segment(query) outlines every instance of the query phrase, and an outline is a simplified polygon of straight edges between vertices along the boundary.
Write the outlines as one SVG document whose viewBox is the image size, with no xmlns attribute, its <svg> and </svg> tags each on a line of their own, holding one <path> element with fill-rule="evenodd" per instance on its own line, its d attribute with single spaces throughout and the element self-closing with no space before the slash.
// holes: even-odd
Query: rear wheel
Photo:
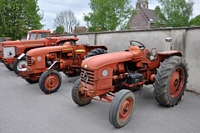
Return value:
<svg viewBox="0 0 200 133">
<path fill-rule="evenodd" d="M 91 99 L 85 97 L 83 93 L 82 95 L 79 91 L 79 87 L 81 86 L 81 79 L 79 78 L 75 83 L 72 89 L 71 96 L 72 94 L 72 98 L 75 103 L 80 106 L 83 106 L 89 104 L 91 101 Z"/>
<path fill-rule="evenodd" d="M 39 82 L 39 78 L 37 77 L 32 77 L 25 79 L 28 83 L 32 84 L 37 83 Z"/>
<path fill-rule="evenodd" d="M 94 48 L 96 49 L 92 49 L 89 53 L 88 51 L 87 55 L 85 55 L 84 59 L 97 55 L 104 54 L 108 53 L 107 52 L 105 49 L 99 48 Z"/>
<path fill-rule="evenodd" d="M 110 108 L 109 115 L 109 119 L 110 123 L 116 127 L 117 128 L 123 127 L 125 125 L 129 122 L 133 113 L 133 112 L 135 105 L 135 98 L 133 92 L 129 91 L 131 90 L 124 90 L 126 89 L 119 91 L 115 96 L 115 97 L 112 102 Z"/>
<path fill-rule="evenodd" d="M 186 87 L 188 75 L 188 70 L 187 65 L 183 57 L 175 56 L 173 56 L 169 58 L 164 60 L 161 64 L 159 68 L 155 77 L 154 90 L 155 97 L 158 103 L 164 106 L 169 106 L 167 107 L 173 106 L 178 104 L 178 103 L 181 99 Z"/>
<path fill-rule="evenodd" d="M 41 90 L 46 94 L 48 94 L 56 92 L 60 87 L 62 80 L 61 76 L 59 72 L 55 70 L 50 70 L 46 71 L 40 76 L 39 81 L 39 85 Z"/>
<path fill-rule="evenodd" d="M 8 70 L 13 71 L 13 64 L 5 64 L 5 65 Z"/>
<path fill-rule="evenodd" d="M 16 59 L 13 64 L 13 69 L 16 74 L 19 75 L 19 74 L 18 70 L 22 68 L 22 65 L 26 65 L 27 67 L 26 57 L 24 56 L 20 59 Z"/>
</svg>

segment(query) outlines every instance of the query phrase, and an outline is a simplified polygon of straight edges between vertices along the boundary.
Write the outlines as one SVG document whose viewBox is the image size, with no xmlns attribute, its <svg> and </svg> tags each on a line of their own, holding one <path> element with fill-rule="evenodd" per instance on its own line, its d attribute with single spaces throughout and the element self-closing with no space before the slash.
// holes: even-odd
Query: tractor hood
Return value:
<svg viewBox="0 0 200 133">
<path fill-rule="evenodd" d="M 15 46 L 19 44 L 22 44 L 22 41 L 5 41 L 4 43 L 3 41 L 1 45 L 6 47 Z"/>
<path fill-rule="evenodd" d="M 4 42 L 1 44 L 5 47 L 9 47 L 14 46 L 12 47 L 19 45 L 23 45 L 27 47 L 27 48 L 30 47 L 44 46 L 45 44 L 44 45 L 44 40 L 40 39 L 42 40 L 29 40 L 15 41 L 10 41 Z"/>
<path fill-rule="evenodd" d="M 136 55 L 132 52 L 128 51 L 123 51 L 125 52 L 117 52 L 105 54 L 94 56 L 84 60 L 82 63 L 82 67 L 88 66 L 86 67 L 89 69 L 98 69 L 104 66 L 111 64 L 127 61 L 132 60 L 135 56 Z"/>
<path fill-rule="evenodd" d="M 45 47 L 32 49 L 27 52 L 27 56 L 31 56 L 32 57 L 36 55 L 47 53 L 52 52 L 58 52 L 62 50 L 63 48 L 63 46 L 48 46 L 50 47 Z"/>
</svg>

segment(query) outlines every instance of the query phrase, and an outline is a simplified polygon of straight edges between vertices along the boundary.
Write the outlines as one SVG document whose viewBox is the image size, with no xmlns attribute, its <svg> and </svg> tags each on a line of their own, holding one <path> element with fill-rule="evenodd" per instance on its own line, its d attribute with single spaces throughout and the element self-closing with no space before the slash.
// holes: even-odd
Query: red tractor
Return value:
<svg viewBox="0 0 200 133">
<path fill-rule="evenodd" d="M 26 40 L 36 40 L 40 39 L 44 37 L 50 37 L 51 35 L 51 31 L 47 30 L 30 30 L 27 35 Z M 2 60 L 3 55 L 3 51 L 2 42 L 4 41 L 1 41 L 0 44 L 0 60 Z M 2 38 L 7 41 L 11 41 L 10 38 Z M 18 43 L 20 41 L 15 42 L 17 41 L 13 41 L 14 43 Z M 9 69 L 10 69 L 10 68 L 8 65 Z"/>
<path fill-rule="evenodd" d="M 15 73 L 18 74 L 18 69 L 23 65 L 21 64 L 26 64 L 26 58 L 22 56 L 27 53 L 30 49 L 37 48 L 45 47 L 50 46 L 55 46 L 62 45 L 66 42 L 70 42 L 70 41 L 74 42 L 78 40 L 78 38 L 76 37 L 67 38 L 61 37 L 50 37 L 50 33 L 44 33 L 42 34 L 37 32 L 33 32 L 36 33 L 38 34 L 34 34 L 32 33 L 30 38 L 28 34 L 28 38 L 31 40 L 13 41 L 4 42 L 2 43 L 3 49 L 3 55 L 2 59 L 7 69 L 11 70 L 10 71 L 14 70 Z M 38 40 L 35 40 L 36 38 Z M 32 40 L 33 38 L 34 40 Z"/>
<path fill-rule="evenodd" d="M 0 37 L 0 62 L 4 62 L 2 60 L 3 54 L 2 49 L 3 51 L 2 47 L 2 43 L 5 41 L 10 41 L 12 40 L 8 37 Z"/>
<path fill-rule="evenodd" d="M 89 104 L 93 100 L 97 100 L 111 103 L 109 114 L 109 121 L 114 127 L 119 128 L 125 125 L 130 121 L 135 105 L 135 99 L 133 91 L 140 89 L 144 85 L 148 85 L 153 84 L 154 90 L 155 98 L 159 104 L 169 107 L 177 105 L 184 93 L 186 87 L 188 75 L 188 70 L 186 60 L 182 57 L 182 53 L 178 51 L 174 51 L 158 52 L 156 48 L 150 50 L 146 49 L 144 45 L 140 42 L 136 41 L 130 41 L 130 46 L 127 50 L 120 52 L 109 53 L 96 56 L 85 59 L 82 63 L 81 73 L 80 78 L 75 83 L 72 89 L 72 99 L 77 105 L 82 106 Z"/>
<path fill-rule="evenodd" d="M 59 71 L 63 71 L 64 74 L 70 76 L 68 77 L 80 75 L 81 64 L 83 59 L 92 56 L 107 53 L 107 48 L 103 45 L 91 45 L 77 44 L 74 42 L 68 43 L 70 42 L 67 42 L 63 44 L 65 45 L 59 46 L 49 47 L 39 48 L 33 49 L 27 52 L 26 57 L 26 59 L 27 65 L 23 65 L 21 69 L 18 69 L 19 73 L 20 76 L 30 83 L 37 83 L 39 80 L 39 85 L 41 90 L 45 93 L 47 94 L 55 92 L 58 90 L 61 84 L 62 80 L 61 76 L 59 72 Z"/>
</svg>

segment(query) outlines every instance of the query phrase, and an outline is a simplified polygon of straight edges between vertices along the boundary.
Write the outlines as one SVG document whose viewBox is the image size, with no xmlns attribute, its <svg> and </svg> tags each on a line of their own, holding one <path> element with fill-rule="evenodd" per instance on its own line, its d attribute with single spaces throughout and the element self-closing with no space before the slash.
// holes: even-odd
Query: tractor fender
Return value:
<svg viewBox="0 0 200 133">
<path fill-rule="evenodd" d="M 101 48 L 107 50 L 107 47 L 104 45 L 86 45 L 86 49 L 90 49 Z"/>
<path fill-rule="evenodd" d="M 175 55 L 180 56 L 182 57 L 182 53 L 180 51 L 170 50 L 171 51 L 159 52 L 158 51 L 158 56 L 161 56 L 166 57 Z"/>
</svg>

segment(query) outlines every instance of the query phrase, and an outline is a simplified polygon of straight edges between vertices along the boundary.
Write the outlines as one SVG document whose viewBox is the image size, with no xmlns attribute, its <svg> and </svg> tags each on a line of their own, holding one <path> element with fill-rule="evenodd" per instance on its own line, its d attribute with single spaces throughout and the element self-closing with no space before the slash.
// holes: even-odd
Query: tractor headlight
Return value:
<svg viewBox="0 0 200 133">
<path fill-rule="evenodd" d="M 42 58 L 40 57 L 42 56 L 38 56 L 37 59 L 39 61 L 41 61 Z"/>
<path fill-rule="evenodd" d="M 103 70 L 102 72 L 102 76 L 106 77 L 108 74 L 108 70 Z"/>
</svg>

